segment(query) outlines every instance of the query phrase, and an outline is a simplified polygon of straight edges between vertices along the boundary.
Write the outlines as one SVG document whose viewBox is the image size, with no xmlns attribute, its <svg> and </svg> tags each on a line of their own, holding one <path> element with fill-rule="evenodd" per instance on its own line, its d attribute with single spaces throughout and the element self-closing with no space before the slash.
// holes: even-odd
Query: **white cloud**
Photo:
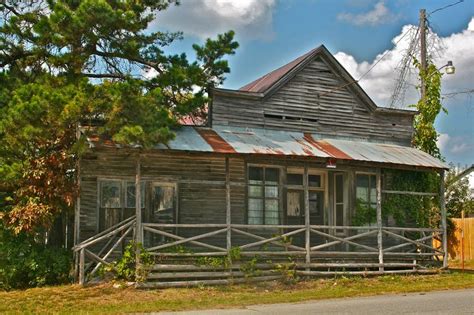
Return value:
<svg viewBox="0 0 474 315">
<path fill-rule="evenodd" d="M 173 6 L 157 15 L 156 24 L 174 31 L 183 31 L 185 35 L 191 35 L 203 38 L 211 37 L 223 32 L 230 30 L 234 30 L 240 38 L 269 40 L 273 37 L 272 22 L 273 10 L 276 4 L 276 0 L 240 0 L 236 1 L 232 0 L 190 0 L 182 2 L 179 6 Z"/>
<path fill-rule="evenodd" d="M 352 24 L 360 26 L 367 25 L 373 26 L 377 25 L 390 23 L 395 21 L 399 19 L 399 15 L 394 14 L 385 6 L 384 1 L 380 1 L 376 3 L 373 9 L 365 13 L 358 14 L 348 13 L 341 13 L 337 16 L 338 20 L 344 21 Z"/>
<path fill-rule="evenodd" d="M 441 151 L 445 151 L 447 148 L 449 141 L 451 137 L 447 134 L 443 133 L 441 133 L 438 138 L 437 144 L 439 148 Z"/>
<path fill-rule="evenodd" d="M 379 106 L 388 106 L 398 77 L 397 69 L 410 44 L 411 34 L 405 34 L 408 32 L 414 33 L 415 26 L 409 25 L 405 25 L 402 29 L 401 33 L 392 39 L 393 47 L 389 50 L 378 55 L 371 61 L 365 61 L 359 62 L 352 56 L 344 52 L 339 52 L 334 55 L 354 78 L 358 79 L 365 73 L 376 63 L 378 64 L 359 82 L 364 89 Z M 438 51 L 433 57 L 435 65 L 441 66 L 445 64 L 448 60 L 452 60 L 456 68 L 456 75 L 444 75 L 442 83 L 442 93 L 449 93 L 458 91 L 471 89 L 474 84 L 474 53 L 474 16 L 466 29 L 459 33 L 452 34 L 446 37 L 440 37 L 435 34 L 433 39 L 441 43 L 443 49 Z M 411 75 L 407 76 L 408 86 L 406 92 L 404 104 L 412 104 L 416 102 L 419 97 L 419 93 L 416 89 L 416 85 L 418 84 L 416 72 L 411 68 Z"/>
<path fill-rule="evenodd" d="M 391 98 L 398 76 L 397 68 L 409 46 L 411 34 L 405 34 L 414 31 L 415 26 L 405 25 L 399 35 L 392 39 L 393 47 L 377 56 L 372 60 L 359 62 L 350 54 L 343 52 L 339 52 L 334 55 L 354 78 L 358 79 L 376 63 L 375 67 L 359 82 L 362 87 L 379 106 L 389 106 Z M 445 65 L 447 61 L 452 60 L 457 72 L 453 75 L 443 75 L 442 84 L 442 94 L 466 90 L 472 90 L 474 83 L 474 16 L 465 29 L 460 32 L 445 37 L 433 36 L 430 41 L 437 40 L 441 45 L 442 49 L 436 49 L 437 53 L 433 55 L 433 61 L 439 67 Z M 449 116 L 440 115 L 445 125 L 449 125 L 450 132 L 441 134 L 438 140 L 438 145 L 443 155 L 454 161 L 466 160 L 471 161 L 474 153 L 474 133 L 469 120 L 473 113 L 471 109 L 474 104 L 471 96 L 466 94 L 455 97 L 447 97 L 443 99 L 443 105 L 448 108 Z M 396 103 L 397 107 L 402 108 L 410 104 L 415 104 L 419 98 L 417 72 L 412 68 L 407 78 L 407 87 L 404 99 Z"/>
</svg>

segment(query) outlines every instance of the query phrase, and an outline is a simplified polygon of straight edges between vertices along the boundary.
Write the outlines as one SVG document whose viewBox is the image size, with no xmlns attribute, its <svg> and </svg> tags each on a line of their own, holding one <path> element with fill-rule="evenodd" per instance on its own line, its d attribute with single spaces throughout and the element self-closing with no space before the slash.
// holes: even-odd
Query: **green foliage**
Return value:
<svg viewBox="0 0 474 315">
<path fill-rule="evenodd" d="M 225 256 L 219 256 L 215 257 L 205 256 L 197 258 L 196 263 L 197 265 L 204 266 L 208 266 L 216 268 L 223 267 L 227 268 L 230 267 L 233 262 L 238 261 L 241 259 L 241 251 L 240 247 L 232 247 L 229 252 L 229 255 Z"/>
<path fill-rule="evenodd" d="M 259 256 L 256 256 L 251 259 L 241 264 L 240 269 L 244 274 L 246 278 L 261 276 L 261 270 L 257 268 L 257 264 L 261 261 Z"/>
<path fill-rule="evenodd" d="M 356 211 L 352 219 L 352 224 L 355 226 L 364 226 L 369 225 L 373 223 L 376 223 L 376 209 L 363 202 L 359 197 L 356 201 Z"/>
<path fill-rule="evenodd" d="M 70 252 L 62 248 L 46 246 L 40 244 L 30 235 L 23 233 L 15 235 L 10 231 L 0 226 L 0 289 L 6 290 L 15 289 L 21 289 L 29 287 L 61 284 L 70 282 L 70 275 L 72 264 L 71 256 Z"/>
<path fill-rule="evenodd" d="M 137 243 L 132 240 L 126 247 L 120 259 L 104 269 L 107 272 L 111 272 L 114 274 L 115 278 L 119 280 L 134 281 L 140 282 L 145 280 L 147 275 L 148 269 L 152 266 L 154 262 L 153 258 L 150 253 L 146 251 L 141 243 Z M 138 270 L 137 269 L 136 259 L 138 253 L 140 264 Z"/>
<path fill-rule="evenodd" d="M 290 284 L 296 284 L 299 280 L 299 278 L 296 271 L 296 264 L 291 257 L 288 257 L 288 262 L 282 263 L 277 263 L 275 266 L 275 271 L 279 272 L 282 276 L 282 277 L 281 281 L 285 284 L 289 285 Z"/>
<path fill-rule="evenodd" d="M 15 0 L 0 1 L 0 52 L 0 155 L 0 217 L 17 232 L 30 231 L 50 225 L 56 215 L 70 209 L 77 193 L 75 168 L 78 159 L 87 148 L 84 138 L 76 139 L 80 124 L 84 133 L 125 144 L 149 148 L 159 143 L 165 143 L 174 138 L 173 131 L 181 117 L 204 112 L 210 89 L 224 80 L 224 75 L 230 71 L 225 56 L 233 54 L 238 46 L 232 31 L 218 36 L 216 40 L 209 39 L 202 45 L 193 45 L 197 60 L 190 63 L 185 54 L 167 55 L 164 50 L 173 42 L 181 38 L 183 34 L 158 31 L 150 26 L 157 14 L 178 2 L 173 0 L 136 0 L 114 1 L 93 0 L 77 1 L 35 1 L 35 5 Z"/>
<path fill-rule="evenodd" d="M 418 60 L 414 59 L 414 65 L 419 71 L 420 80 L 425 82 L 425 97 L 420 99 L 416 105 L 412 105 L 418 112 L 414 120 L 414 125 L 415 133 L 413 139 L 414 146 L 431 155 L 438 158 L 442 158 L 441 154 L 437 145 L 438 136 L 439 136 L 434 126 L 435 121 L 441 110 L 447 113 L 447 110 L 441 105 L 441 80 L 442 74 L 432 62 L 430 62 L 425 70 L 421 68 L 421 64 Z"/>
<path fill-rule="evenodd" d="M 448 218 L 460 218 L 463 210 L 465 215 L 474 214 L 474 200 L 471 196 L 469 181 L 467 176 L 458 180 L 455 180 L 456 174 L 455 168 L 453 166 L 446 175 L 445 182 L 446 210 Z"/>
<path fill-rule="evenodd" d="M 437 227 L 439 220 L 439 201 L 437 197 L 391 194 L 384 194 L 382 202 L 382 216 L 385 221 L 391 218 L 395 221 L 396 226 L 402 227 L 406 226 L 425 227 Z M 437 192 L 439 188 L 439 176 L 433 173 L 408 171 L 389 169 L 385 169 L 384 172 L 385 185 L 391 190 L 406 191 L 429 192 Z"/>
</svg>

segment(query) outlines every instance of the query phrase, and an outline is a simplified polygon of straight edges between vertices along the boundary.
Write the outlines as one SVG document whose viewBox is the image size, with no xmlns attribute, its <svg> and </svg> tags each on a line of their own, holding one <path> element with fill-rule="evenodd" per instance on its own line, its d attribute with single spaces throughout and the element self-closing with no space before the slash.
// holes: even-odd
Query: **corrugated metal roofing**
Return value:
<svg viewBox="0 0 474 315">
<path fill-rule="evenodd" d="M 182 151 L 227 153 L 228 154 L 262 154 L 288 156 L 300 156 L 324 158 L 333 158 L 339 160 L 349 160 L 413 166 L 432 168 L 442 168 L 449 169 L 448 165 L 424 152 L 414 148 L 391 144 L 362 141 L 324 138 L 316 134 L 297 132 L 280 131 L 264 129 L 253 129 L 234 127 L 217 126 L 209 128 L 185 126 L 176 131 L 176 138 L 166 145 L 162 144 L 158 145 L 156 149 L 166 149 Z M 88 138 L 92 144 L 97 144 L 98 138 Z M 110 142 L 101 144 L 110 147 Z"/>
<path fill-rule="evenodd" d="M 319 47 L 301 56 L 279 68 L 270 72 L 259 78 L 244 86 L 239 89 L 240 91 L 255 92 L 263 92 L 265 91 L 292 69 L 294 68 L 302 62 L 308 57 L 316 51 Z"/>
</svg>

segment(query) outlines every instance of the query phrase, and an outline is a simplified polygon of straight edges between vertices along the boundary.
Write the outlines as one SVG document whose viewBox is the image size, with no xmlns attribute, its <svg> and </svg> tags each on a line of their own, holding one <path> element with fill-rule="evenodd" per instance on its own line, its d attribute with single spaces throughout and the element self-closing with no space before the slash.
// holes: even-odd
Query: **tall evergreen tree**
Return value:
<svg viewBox="0 0 474 315">
<path fill-rule="evenodd" d="M 165 48 L 183 36 L 180 32 L 155 31 L 158 12 L 178 3 L 173 0 L 50 0 L 28 1 L 5 0 L 0 2 L 0 214 L 6 223 L 16 231 L 31 231 L 40 226 L 48 226 L 55 215 L 71 207 L 76 193 L 74 174 L 75 162 L 86 146 L 76 138 L 77 126 L 85 122 L 100 122 L 97 132 L 113 139 L 117 142 L 150 147 L 158 143 L 164 143 L 173 138 L 172 129 L 177 126 L 180 117 L 201 111 L 208 101 L 209 89 L 224 82 L 224 75 L 230 71 L 225 56 L 233 54 L 238 46 L 232 31 L 206 41 L 202 46 L 194 45 L 197 57 L 195 62 L 190 62 L 185 54 L 169 55 L 164 52 Z M 156 73 L 149 79 L 147 73 Z"/>
</svg>

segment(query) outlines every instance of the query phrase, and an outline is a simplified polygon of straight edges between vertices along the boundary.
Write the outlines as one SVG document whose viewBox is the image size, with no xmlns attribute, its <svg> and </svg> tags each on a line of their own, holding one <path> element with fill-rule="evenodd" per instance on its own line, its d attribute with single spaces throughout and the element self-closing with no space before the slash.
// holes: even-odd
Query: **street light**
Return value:
<svg viewBox="0 0 474 315">
<path fill-rule="evenodd" d="M 440 69 L 446 68 L 446 71 L 445 69 L 446 74 L 454 74 L 455 72 L 455 68 L 452 61 L 448 61 L 447 64 L 439 68 L 438 70 L 442 70 Z"/>
</svg>

